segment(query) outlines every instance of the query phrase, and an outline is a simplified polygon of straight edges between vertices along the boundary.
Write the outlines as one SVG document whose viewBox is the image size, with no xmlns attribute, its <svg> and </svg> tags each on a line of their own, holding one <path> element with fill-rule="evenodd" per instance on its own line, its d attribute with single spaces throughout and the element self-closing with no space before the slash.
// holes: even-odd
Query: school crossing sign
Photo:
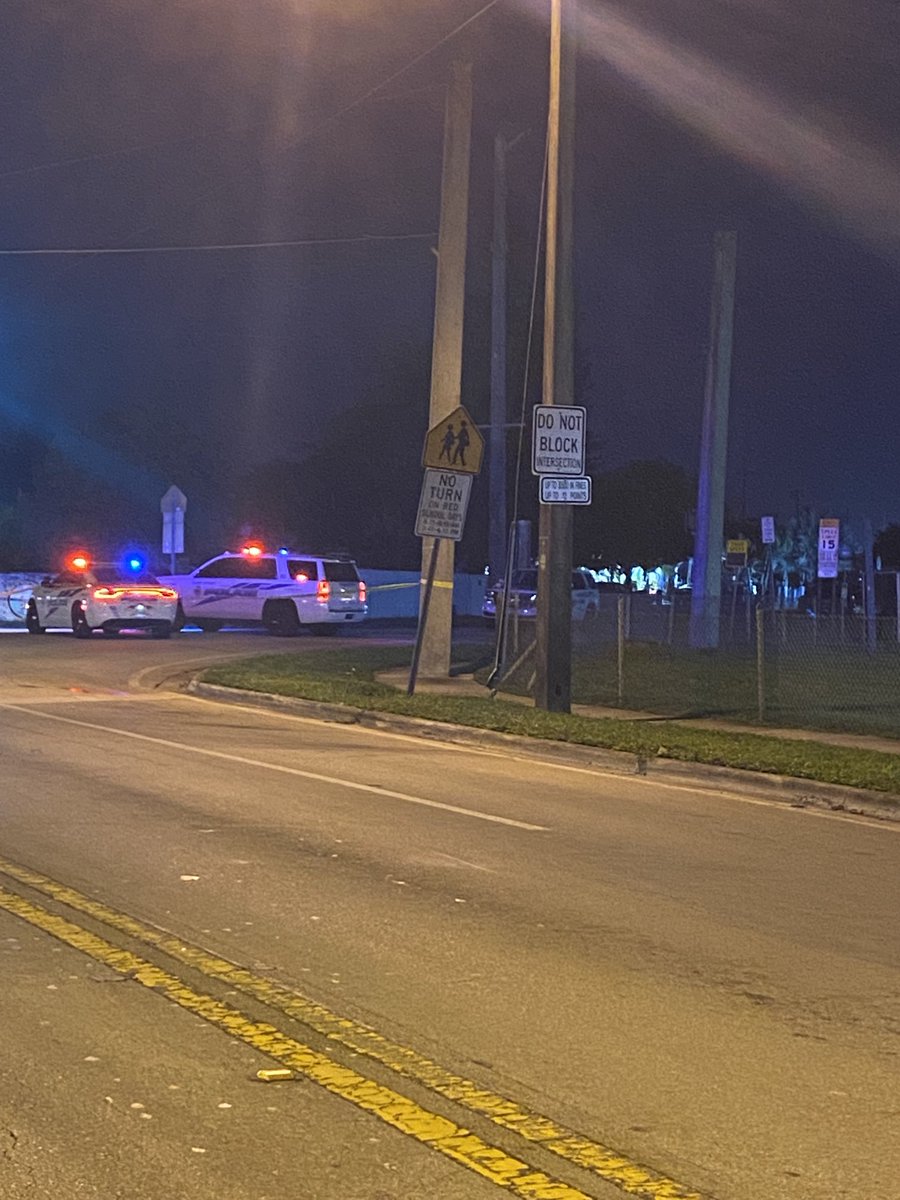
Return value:
<svg viewBox="0 0 900 1200">
<path fill-rule="evenodd" d="M 533 410 L 532 471 L 534 475 L 569 476 L 584 477 L 586 430 L 586 409 L 581 406 L 569 406 L 537 404 Z"/>
<path fill-rule="evenodd" d="M 484 439 L 467 410 L 461 405 L 428 431 L 423 452 L 423 466 L 428 469 L 451 471 L 458 474 L 476 475 L 480 473 L 484 449 Z"/>
</svg>

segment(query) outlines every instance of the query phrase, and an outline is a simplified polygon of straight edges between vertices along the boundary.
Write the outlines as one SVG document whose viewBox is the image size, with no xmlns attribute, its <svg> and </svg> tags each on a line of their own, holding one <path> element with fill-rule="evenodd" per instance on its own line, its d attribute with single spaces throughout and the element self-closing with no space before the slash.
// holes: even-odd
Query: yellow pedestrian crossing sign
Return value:
<svg viewBox="0 0 900 1200">
<path fill-rule="evenodd" d="M 484 439 L 464 406 L 460 406 L 429 430 L 426 436 L 423 457 L 423 466 L 432 469 L 451 469 L 455 472 L 476 475 L 480 472 L 484 449 Z"/>
</svg>

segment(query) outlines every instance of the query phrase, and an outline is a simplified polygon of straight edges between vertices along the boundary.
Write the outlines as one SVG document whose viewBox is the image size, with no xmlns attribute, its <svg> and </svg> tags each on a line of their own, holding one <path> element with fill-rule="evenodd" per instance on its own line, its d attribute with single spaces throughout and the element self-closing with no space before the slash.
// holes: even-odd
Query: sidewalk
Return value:
<svg viewBox="0 0 900 1200">
<path fill-rule="evenodd" d="M 717 718 L 675 719 L 649 712 L 591 705 L 572 704 L 572 713 L 588 718 L 638 721 L 648 723 L 665 723 L 688 728 L 722 732 L 745 733 L 775 737 L 791 741 L 803 741 L 900 755 L 900 740 L 869 735 L 757 725 L 729 721 Z M 491 693 L 470 674 L 439 679 L 418 678 L 416 692 L 489 698 Z M 377 681 L 402 690 L 406 687 L 409 673 L 407 667 L 376 673 Z M 501 699 L 531 707 L 532 701 L 527 697 L 503 693 Z"/>
</svg>

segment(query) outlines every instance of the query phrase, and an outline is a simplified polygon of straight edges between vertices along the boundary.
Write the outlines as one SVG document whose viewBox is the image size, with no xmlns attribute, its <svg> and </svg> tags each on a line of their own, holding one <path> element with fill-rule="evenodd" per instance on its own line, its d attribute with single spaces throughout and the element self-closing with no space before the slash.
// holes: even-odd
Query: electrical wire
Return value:
<svg viewBox="0 0 900 1200">
<path fill-rule="evenodd" d="M 437 237 L 436 232 L 402 234 L 366 234 L 346 237 L 314 238 L 259 242 L 128 247 L 28 248 L 0 248 L 0 257 L 59 256 L 87 256 L 153 254 L 189 252 L 215 252 L 317 246 L 364 244 L 432 239 Z"/>
<path fill-rule="evenodd" d="M 294 147 L 317 136 L 343 117 L 363 104 L 432 54 L 496 6 L 500 0 L 489 0 L 484 5 L 423 51 L 408 61 L 379 82 L 325 118 L 318 124 L 288 142 L 288 147 Z M 136 229 L 123 237 L 126 243 L 143 234 L 151 233 L 158 226 L 152 222 Z M 186 207 L 192 209 L 202 200 L 207 200 L 226 185 L 222 182 L 206 191 Z M 56 277 L 63 277 L 81 264 L 74 262 L 59 270 Z M 82 254 L 81 259 L 93 257 L 98 255 Z"/>
<path fill-rule="evenodd" d="M 53 170 L 122 158 L 179 145 L 190 145 L 213 137 L 235 133 L 252 127 L 243 123 L 229 125 L 206 133 L 157 141 L 96 154 L 75 157 L 0 171 L 0 181 L 48 172 Z M 419 54 L 415 56 L 367 91 L 324 119 L 318 128 L 302 134 L 288 145 L 292 146 L 326 129 L 329 125 L 368 101 L 440 48 L 496 6 L 500 0 L 490 0 L 485 5 Z M 392 100 L 436 89 L 433 85 L 382 98 Z"/>
<path fill-rule="evenodd" d="M 548 172 L 549 132 L 545 139 L 545 149 L 541 183 L 538 219 L 538 229 L 536 238 L 524 370 L 512 507 L 512 518 L 509 526 L 504 586 L 502 591 L 500 612 L 495 614 L 497 629 L 494 658 L 492 668 L 486 680 L 486 686 L 493 692 L 504 664 L 509 616 L 509 599 L 511 590 L 515 545 L 515 533 L 519 512 L 522 466 L 524 453 L 525 419 L 528 400 L 541 255 L 543 245 L 544 223 Z"/>
</svg>

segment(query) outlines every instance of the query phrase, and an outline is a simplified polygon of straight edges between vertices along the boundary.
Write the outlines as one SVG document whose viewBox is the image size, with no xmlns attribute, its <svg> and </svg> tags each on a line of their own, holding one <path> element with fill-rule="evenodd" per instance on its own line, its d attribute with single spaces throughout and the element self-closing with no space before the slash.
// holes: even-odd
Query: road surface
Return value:
<svg viewBox="0 0 900 1200">
<path fill-rule="evenodd" d="M 509 1193 L 549 1200 L 643 1196 L 659 1200 L 898 1200 L 900 1196 L 900 827 L 793 808 L 703 786 L 678 786 L 191 699 L 154 685 L 203 658 L 273 649 L 317 654 L 321 644 L 224 635 L 160 643 L 0 637 L 0 1023 L 0 1200 L 39 1197 L 356 1200 L 478 1200 Z M 282 1068 L 293 1077 L 261 1083 L 257 1071 Z"/>
</svg>

